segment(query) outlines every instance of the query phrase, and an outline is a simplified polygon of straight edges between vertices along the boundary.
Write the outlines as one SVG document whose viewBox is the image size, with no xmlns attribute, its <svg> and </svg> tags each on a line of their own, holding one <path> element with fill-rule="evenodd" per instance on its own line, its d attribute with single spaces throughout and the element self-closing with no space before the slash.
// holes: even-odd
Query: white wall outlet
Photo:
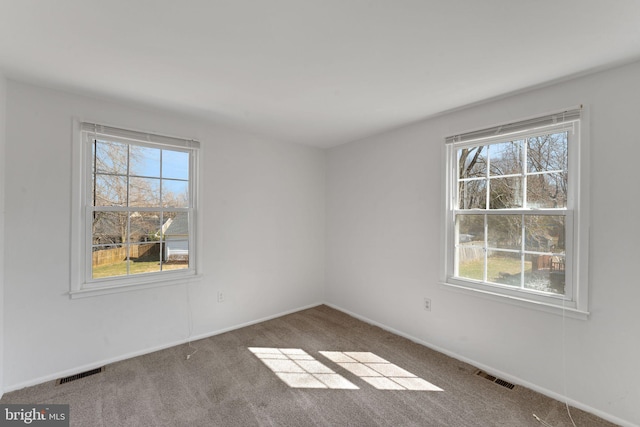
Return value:
<svg viewBox="0 0 640 427">
<path fill-rule="evenodd" d="M 225 295 L 222 291 L 218 291 L 217 298 L 218 303 L 221 303 L 225 302 Z"/>
<path fill-rule="evenodd" d="M 424 310 L 429 311 L 431 311 L 431 299 L 429 298 L 424 298 L 424 305 L 423 303 Z"/>
</svg>

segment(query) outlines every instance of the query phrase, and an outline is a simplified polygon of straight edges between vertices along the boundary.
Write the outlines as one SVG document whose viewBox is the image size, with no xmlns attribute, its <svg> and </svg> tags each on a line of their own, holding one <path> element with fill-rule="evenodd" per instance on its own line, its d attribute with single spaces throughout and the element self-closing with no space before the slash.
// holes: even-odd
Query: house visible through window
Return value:
<svg viewBox="0 0 640 427">
<path fill-rule="evenodd" d="M 195 270 L 194 244 L 196 204 L 195 175 L 198 142 L 135 132 L 91 124 L 83 123 L 81 127 L 84 173 L 82 173 L 84 199 L 84 264 L 82 268 L 85 277 L 75 290 L 116 285 L 130 285 L 142 281 L 156 280 L 161 276 L 174 277 L 179 274 L 193 274 Z"/>
<path fill-rule="evenodd" d="M 580 110 L 573 110 L 535 119 L 447 138 L 448 171 L 446 282 L 451 284 L 501 295 L 579 309 L 578 263 L 579 253 L 579 188 Z"/>
</svg>

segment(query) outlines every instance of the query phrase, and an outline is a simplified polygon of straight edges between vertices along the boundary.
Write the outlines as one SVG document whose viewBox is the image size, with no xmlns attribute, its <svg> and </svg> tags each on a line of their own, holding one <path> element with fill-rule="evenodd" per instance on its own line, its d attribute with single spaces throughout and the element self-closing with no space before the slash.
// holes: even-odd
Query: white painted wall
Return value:
<svg viewBox="0 0 640 427">
<path fill-rule="evenodd" d="M 4 244 L 5 240 L 4 235 L 5 206 L 4 202 L 5 198 L 5 159 L 6 111 L 6 80 L 2 73 L 0 73 L 0 308 L 4 307 Z M 0 313 L 0 398 L 3 396 L 4 388 L 4 308 Z"/>
<path fill-rule="evenodd" d="M 5 249 L 3 387 L 5 391 L 182 341 L 186 338 L 189 310 L 193 318 L 193 335 L 202 336 L 322 301 L 327 302 L 549 393 L 562 395 L 564 375 L 570 400 L 622 424 L 640 424 L 637 404 L 640 400 L 640 339 L 638 334 L 640 289 L 635 273 L 640 227 L 635 217 L 640 207 L 636 163 L 640 157 L 640 138 L 637 133 L 640 63 L 631 65 L 466 109 L 324 152 L 312 148 L 269 141 L 163 111 L 139 109 L 127 104 L 77 96 L 9 81 L 7 85 L 6 147 L 2 139 L 2 110 L 0 114 L 0 149 L 6 149 L 4 183 L 0 187 L 6 201 L 5 230 L 0 233 Z M 562 317 L 448 291 L 438 286 L 441 201 L 441 149 L 444 135 L 580 104 L 591 109 L 591 203 L 590 318 L 586 321 L 566 319 L 566 341 L 563 345 Z M 67 296 L 69 277 L 71 118 L 83 119 L 202 140 L 203 196 L 203 281 L 188 287 L 192 306 L 188 311 L 186 286 L 173 286 L 71 301 Z M 434 303 L 431 313 L 422 310 L 422 298 L 428 295 Z M 218 289 L 226 293 L 226 303 L 216 303 Z M 562 366 L 562 346 L 568 361 L 565 373 Z M 0 109 L 5 98 L 0 78 Z"/>
<path fill-rule="evenodd" d="M 269 141 L 163 111 L 139 109 L 123 103 L 93 99 L 8 81 L 7 91 L 6 197 L 5 262 L 5 335 L 4 386 L 6 391 L 81 370 L 86 367 L 178 343 L 187 338 L 189 313 L 193 318 L 193 336 L 202 336 L 274 315 L 322 302 L 324 277 L 324 152 L 315 148 Z M 70 300 L 66 294 L 69 290 L 72 117 L 129 128 L 194 138 L 201 140 L 202 198 L 203 280 L 189 286 L 191 310 L 187 307 L 187 286 L 180 285 L 88 298 Z M 217 304 L 217 290 L 225 291 L 226 302 Z"/>
<path fill-rule="evenodd" d="M 640 425 L 640 332 L 640 290 L 637 265 L 640 258 L 640 192 L 639 188 L 640 136 L 638 129 L 640 94 L 640 63 L 633 64 L 520 94 L 433 118 L 395 131 L 331 149 L 327 155 L 327 273 L 326 298 L 329 303 L 547 393 L 561 397 L 566 376 L 566 391 L 570 401 L 624 425 Z M 590 318 L 586 321 L 567 318 L 563 345 L 563 319 L 558 315 L 531 310 L 448 290 L 438 284 L 439 276 L 442 173 L 441 148 L 447 135 L 578 105 L 583 103 L 590 108 L 591 176 Z M 423 297 L 432 298 L 432 312 L 422 310 Z M 563 367 L 563 346 L 566 350 L 566 371 Z"/>
</svg>

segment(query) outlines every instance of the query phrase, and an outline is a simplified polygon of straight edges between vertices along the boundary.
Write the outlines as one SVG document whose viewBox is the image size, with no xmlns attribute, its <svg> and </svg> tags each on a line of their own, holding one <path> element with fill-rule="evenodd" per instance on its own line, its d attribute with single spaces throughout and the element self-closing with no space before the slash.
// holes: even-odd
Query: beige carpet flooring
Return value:
<svg viewBox="0 0 640 427">
<path fill-rule="evenodd" d="M 509 389 L 476 375 L 476 368 L 325 306 L 310 309 L 191 343 L 193 348 L 183 345 L 108 365 L 102 373 L 60 385 L 50 382 L 5 394 L 0 403 L 70 404 L 71 426 L 406 426 L 542 426 L 533 414 L 553 427 L 572 426 L 564 404 L 517 385 Z M 572 407 L 571 413 L 578 427 L 614 425 Z M 187 361 L 186 355 L 198 349 Z"/>
</svg>

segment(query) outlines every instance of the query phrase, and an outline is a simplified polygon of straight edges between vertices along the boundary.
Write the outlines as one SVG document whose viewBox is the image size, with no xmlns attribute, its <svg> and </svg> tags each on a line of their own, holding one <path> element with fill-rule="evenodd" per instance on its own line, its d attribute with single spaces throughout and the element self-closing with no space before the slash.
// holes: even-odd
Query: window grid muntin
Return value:
<svg viewBox="0 0 640 427">
<path fill-rule="evenodd" d="M 488 251 L 515 253 L 520 253 L 520 286 L 516 289 L 520 292 L 539 294 L 545 297 L 557 298 L 573 301 L 573 287 L 571 269 L 565 267 L 564 274 L 564 294 L 559 294 L 534 290 L 526 288 L 525 273 L 526 255 L 560 255 L 554 253 L 525 250 L 526 238 L 525 216 L 554 215 L 560 215 L 565 217 L 564 228 L 565 250 L 562 254 L 566 266 L 571 266 L 571 239 L 570 233 L 572 225 L 567 219 L 572 217 L 571 199 L 571 182 L 567 182 L 567 192 L 564 208 L 530 208 L 526 206 L 529 204 L 527 187 L 528 177 L 540 175 L 550 175 L 554 173 L 566 173 L 568 181 L 571 177 L 567 170 L 551 170 L 537 171 L 529 173 L 527 156 L 528 150 L 529 138 L 565 133 L 566 149 L 566 165 L 571 170 L 569 151 L 570 143 L 575 126 L 575 121 L 557 126 L 550 126 L 542 130 L 519 133 L 510 140 L 507 136 L 487 138 L 482 142 L 475 141 L 460 143 L 453 143 L 453 151 L 451 157 L 453 165 L 452 169 L 453 177 L 452 183 L 455 187 L 451 193 L 453 208 L 452 213 L 454 237 L 453 278 L 480 283 L 483 285 L 514 288 L 510 286 L 488 281 Z M 460 244 L 457 218 L 462 215 L 484 215 L 483 278 L 482 282 L 472 279 L 459 276 L 459 250 Z M 488 231 L 487 219 L 489 215 L 507 215 L 510 214 L 522 214 L 520 250 L 507 250 L 503 248 L 493 248 L 488 245 Z M 491 175 L 491 145 L 515 141 L 523 141 L 520 150 L 522 157 L 522 174 Z M 522 188 L 520 192 L 522 199 L 522 208 L 490 209 L 491 185 L 492 178 L 522 177 Z M 459 149 L 487 146 L 486 161 L 486 169 L 483 176 L 476 176 L 465 178 L 460 178 L 460 172 Z M 463 199 L 460 195 L 461 183 L 485 180 L 485 209 L 464 209 L 460 207 Z"/>
</svg>

